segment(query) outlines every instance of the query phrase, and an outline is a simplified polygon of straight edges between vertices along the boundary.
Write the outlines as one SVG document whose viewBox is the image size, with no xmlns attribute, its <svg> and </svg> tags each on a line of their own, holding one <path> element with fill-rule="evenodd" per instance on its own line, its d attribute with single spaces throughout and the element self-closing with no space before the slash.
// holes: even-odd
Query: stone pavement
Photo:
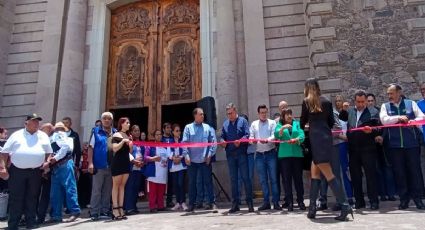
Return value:
<svg viewBox="0 0 425 230">
<path fill-rule="evenodd" d="M 273 229 L 278 229 L 305 230 L 312 229 L 316 230 L 323 229 L 339 229 L 374 230 L 389 229 L 393 230 L 408 229 L 425 229 L 425 212 L 416 210 L 412 205 L 408 210 L 400 211 L 396 209 L 398 202 L 382 202 L 380 211 L 372 211 L 365 209 L 355 212 L 355 219 L 348 222 L 338 222 L 333 219 L 337 213 L 331 211 L 319 212 L 316 220 L 310 220 L 306 218 L 306 212 L 300 212 L 295 209 L 295 212 L 288 214 L 287 211 L 280 212 L 270 211 L 252 213 L 248 213 L 246 207 L 242 206 L 242 212 L 238 214 L 227 215 L 227 210 L 230 205 L 219 204 L 220 209 L 218 213 L 213 213 L 209 211 L 198 211 L 193 214 L 189 214 L 182 212 L 167 212 L 155 214 L 148 214 L 145 203 L 141 205 L 144 212 L 141 214 L 133 216 L 129 216 L 128 220 L 116 221 L 105 220 L 94 222 L 86 218 L 87 214 L 73 223 L 66 223 L 48 226 L 44 225 L 39 229 L 74 229 L 78 230 L 99 229 L 105 230 L 112 229 L 118 229 L 122 230 L 131 229 L 167 230 L 194 229 L 200 230 L 213 229 L 225 230 L 230 229 L 260 229 L 264 230 Z M 6 227 L 7 222 L 0 222 L 0 228 Z"/>
</svg>

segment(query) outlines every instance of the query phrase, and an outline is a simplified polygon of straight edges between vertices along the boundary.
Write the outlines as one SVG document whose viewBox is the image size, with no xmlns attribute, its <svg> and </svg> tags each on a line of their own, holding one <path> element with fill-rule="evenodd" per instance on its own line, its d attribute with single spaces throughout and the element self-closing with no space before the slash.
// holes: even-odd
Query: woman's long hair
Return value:
<svg viewBox="0 0 425 230">
<path fill-rule="evenodd" d="M 140 127 L 137 125 L 133 125 L 132 127 L 131 125 L 130 131 L 131 137 L 133 141 L 141 141 L 141 136 Z M 139 130 L 139 137 L 132 136 L 134 135 L 132 134 L 133 132 L 137 127 Z"/>
<path fill-rule="evenodd" d="M 304 93 L 305 99 L 304 99 L 307 104 L 309 111 L 313 113 L 322 112 L 321 104 L 320 100 L 321 92 L 318 82 L 319 81 L 315 78 L 310 78 L 306 80 L 305 84 Z"/>
</svg>

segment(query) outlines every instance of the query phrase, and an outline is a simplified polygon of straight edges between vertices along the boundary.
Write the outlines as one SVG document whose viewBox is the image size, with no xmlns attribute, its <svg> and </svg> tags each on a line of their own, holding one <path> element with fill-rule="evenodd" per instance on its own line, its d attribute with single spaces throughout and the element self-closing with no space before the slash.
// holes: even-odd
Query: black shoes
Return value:
<svg viewBox="0 0 425 230">
<path fill-rule="evenodd" d="M 285 201 L 282 205 L 283 210 L 284 209 L 287 209 L 289 207 L 289 203 Z"/>
<path fill-rule="evenodd" d="M 229 213 L 235 213 L 239 211 L 240 211 L 240 209 L 238 203 L 233 203 L 233 204 L 230 210 L 229 209 Z"/>
<path fill-rule="evenodd" d="M 247 201 L 248 208 L 248 212 L 254 212 L 254 208 L 253 203 L 252 201 L 248 202 Z"/>
<path fill-rule="evenodd" d="M 310 203 L 308 211 L 307 216 L 309 219 L 314 219 L 316 217 L 317 207 L 315 203 Z"/>
<path fill-rule="evenodd" d="M 370 207 L 371 210 L 378 210 L 379 208 L 379 203 L 377 202 L 371 202 Z"/>
<path fill-rule="evenodd" d="M 167 202 L 166 207 L 167 208 L 173 208 L 175 205 L 172 201 L 171 202 Z"/>
<path fill-rule="evenodd" d="M 294 207 L 293 203 L 289 203 L 288 210 L 288 212 L 290 212 L 294 211 Z"/>
<path fill-rule="evenodd" d="M 258 211 L 270 210 L 271 208 L 271 207 L 269 203 L 263 203 L 263 205 L 258 208 Z"/>
<path fill-rule="evenodd" d="M 299 204 L 298 202 L 298 206 L 300 210 L 306 210 L 306 206 L 305 206 L 304 202 L 300 202 Z"/>
<path fill-rule="evenodd" d="M 417 209 L 422 210 L 424 210 L 425 209 L 425 205 L 423 203 L 421 199 L 415 199 L 414 202 L 417 208 Z"/>
<path fill-rule="evenodd" d="M 194 209 L 194 205 L 189 205 L 187 210 L 185 211 L 188 212 L 194 212 L 195 208 Z"/>
<path fill-rule="evenodd" d="M 397 200 L 396 197 L 392 196 L 389 196 L 388 199 L 390 201 L 396 201 Z"/>
<path fill-rule="evenodd" d="M 279 211 L 283 210 L 282 209 L 279 203 L 277 202 L 276 201 L 273 205 L 273 209 Z"/>
<path fill-rule="evenodd" d="M 400 201 L 400 204 L 398 208 L 400 210 L 404 210 L 408 208 L 409 208 L 409 201 Z"/>
<path fill-rule="evenodd" d="M 353 209 L 352 210 L 351 206 L 347 205 L 343 205 L 341 208 L 341 212 L 339 216 L 335 217 L 335 220 L 342 221 L 348 221 L 347 215 L 348 216 L 350 213 L 352 217 L 354 220 Z"/>
</svg>

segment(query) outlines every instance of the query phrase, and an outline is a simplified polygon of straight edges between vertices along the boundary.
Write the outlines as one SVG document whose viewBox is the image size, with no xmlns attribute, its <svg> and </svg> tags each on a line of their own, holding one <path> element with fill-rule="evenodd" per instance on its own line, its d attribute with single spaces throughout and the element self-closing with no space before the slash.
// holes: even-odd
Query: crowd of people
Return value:
<svg viewBox="0 0 425 230">
<path fill-rule="evenodd" d="M 340 94 L 335 96 L 334 104 L 321 94 L 317 79 L 306 80 L 301 114 L 295 114 L 286 101 L 279 102 L 279 113 L 270 119 L 267 105 L 258 105 L 258 119 L 250 124 L 246 115 L 239 115 L 236 107 L 232 102 L 225 107 L 227 119 L 223 122 L 219 137 L 212 127 L 204 122 L 204 112 L 200 107 L 193 110 L 193 122 L 183 128 L 178 124 L 164 123 L 162 128 L 154 131 L 151 139 L 126 117 L 119 118 L 115 129 L 113 125 L 114 118 L 112 113 L 105 111 L 92 129 L 89 141 L 81 146 L 79 135 L 72 128 L 72 120 L 68 116 L 55 124 L 44 123 L 40 126 L 42 118 L 36 114 L 26 116 L 25 127 L 15 132 L 7 139 L 7 129 L 0 128 L 1 155 L 0 160 L 0 190 L 9 192 L 8 229 L 17 229 L 22 223 L 29 229 L 45 223 L 47 212 L 51 223 L 75 221 L 80 215 L 82 208 L 90 208 L 90 216 L 92 220 L 106 219 L 125 220 L 127 216 L 139 213 L 137 203 L 140 197 L 147 196 L 149 211 L 153 213 L 167 210 L 192 212 L 201 209 L 217 212 L 212 177 L 212 167 L 218 145 L 225 149 L 231 185 L 232 206 L 227 213 L 239 212 L 242 201 L 242 188 L 248 212 L 254 212 L 253 175 L 257 172 L 264 199 L 257 211 L 287 209 L 290 213 L 295 207 L 305 211 L 304 195 L 303 170 L 309 170 L 311 175 L 307 218 L 315 218 L 317 210 L 327 210 L 327 191 L 329 185 L 336 199 L 336 204 L 331 209 L 340 212 L 335 220 L 346 221 L 349 215 L 353 217 L 353 209 L 366 208 L 362 176 L 366 177 L 367 194 L 370 209 L 378 210 L 380 201 L 395 201 L 397 195 L 400 201 L 398 209 L 407 209 L 412 199 L 418 209 L 425 209 L 422 199 L 425 191 L 420 161 L 421 147 L 423 140 L 422 128 L 408 124 L 413 120 L 424 120 L 425 99 L 416 103 L 404 97 L 400 86 L 392 83 L 387 90 L 389 101 L 377 108 L 375 95 L 359 90 L 353 96 L 354 106 L 350 106 Z M 296 193 L 296 205 L 294 205 L 293 185 Z M 425 83 L 420 89 L 425 98 Z M 198 147 L 184 146 L 196 142 Z M 70 217 L 63 218 L 63 209 Z M 300 120 L 295 119 L 295 115 L 300 115 Z"/>
</svg>

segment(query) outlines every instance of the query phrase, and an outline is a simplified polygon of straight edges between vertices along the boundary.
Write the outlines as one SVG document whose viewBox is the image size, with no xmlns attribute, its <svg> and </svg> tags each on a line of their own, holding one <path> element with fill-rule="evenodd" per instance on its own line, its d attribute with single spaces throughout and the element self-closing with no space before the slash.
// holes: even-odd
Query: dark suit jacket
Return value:
<svg viewBox="0 0 425 230">
<path fill-rule="evenodd" d="M 347 136 L 349 145 L 349 151 L 363 151 L 372 152 L 372 151 L 376 153 L 376 146 L 375 137 L 380 135 L 380 130 L 374 128 L 372 132 L 368 134 L 362 131 L 347 132 Z M 380 124 L 379 115 L 379 111 L 372 107 L 368 107 L 370 108 L 365 108 L 359 119 L 357 123 L 357 112 L 356 108 L 350 108 L 348 111 L 348 121 L 347 128 L 349 129 L 368 126 L 377 126 Z"/>
</svg>

